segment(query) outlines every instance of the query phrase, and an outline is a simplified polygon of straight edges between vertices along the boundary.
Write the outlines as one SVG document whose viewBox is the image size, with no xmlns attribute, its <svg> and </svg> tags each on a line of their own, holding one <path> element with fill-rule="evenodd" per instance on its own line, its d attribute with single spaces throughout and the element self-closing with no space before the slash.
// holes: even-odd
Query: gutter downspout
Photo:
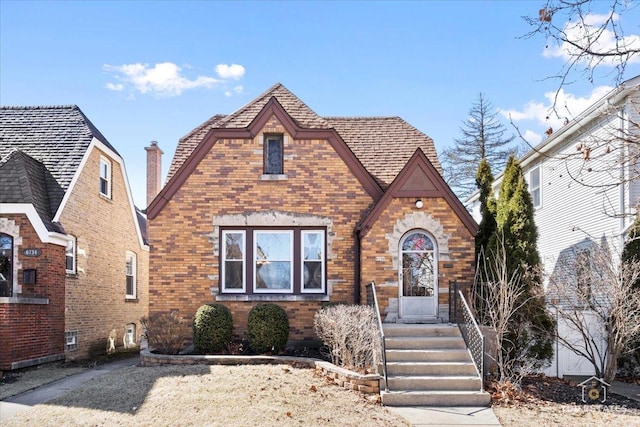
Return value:
<svg viewBox="0 0 640 427">
<path fill-rule="evenodd" d="M 361 301 L 360 289 L 361 275 L 360 267 L 361 265 L 361 230 L 358 226 L 354 231 L 355 239 L 355 247 L 354 278 L 355 278 L 354 282 L 354 305 L 360 305 Z"/>
</svg>

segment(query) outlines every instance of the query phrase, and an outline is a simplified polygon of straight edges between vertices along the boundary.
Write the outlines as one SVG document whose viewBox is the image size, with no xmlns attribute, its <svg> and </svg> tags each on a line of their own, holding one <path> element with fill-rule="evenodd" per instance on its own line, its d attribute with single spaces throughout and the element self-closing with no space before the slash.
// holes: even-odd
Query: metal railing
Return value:
<svg viewBox="0 0 640 427">
<path fill-rule="evenodd" d="M 454 282 L 450 284 L 450 313 L 450 317 L 458 326 L 475 365 L 481 380 L 481 392 L 484 388 L 484 356 L 485 352 L 484 337 L 478 324 L 457 282 Z"/>
<path fill-rule="evenodd" d="M 373 307 L 376 313 L 378 324 L 381 343 L 381 348 L 382 368 L 383 372 L 384 384 L 385 391 L 388 391 L 387 380 L 386 358 L 386 354 L 385 337 L 381 319 L 379 307 L 375 288 L 375 284 L 372 280 L 372 282 L 366 286 L 367 294 L 367 304 Z"/>
</svg>

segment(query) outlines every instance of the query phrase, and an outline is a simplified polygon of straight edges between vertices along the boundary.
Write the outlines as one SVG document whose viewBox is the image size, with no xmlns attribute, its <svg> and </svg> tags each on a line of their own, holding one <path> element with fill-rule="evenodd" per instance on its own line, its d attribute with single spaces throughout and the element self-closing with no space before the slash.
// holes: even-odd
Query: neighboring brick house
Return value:
<svg viewBox="0 0 640 427">
<path fill-rule="evenodd" d="M 116 348 L 135 344 L 141 331 L 139 321 L 148 311 L 148 246 L 145 241 L 145 218 L 136 210 L 132 200 L 122 157 L 76 106 L 57 107 L 1 107 L 0 115 L 0 370 L 10 370 L 54 360 L 84 358 L 106 351 L 111 338 Z"/>
<path fill-rule="evenodd" d="M 220 301 L 232 310 L 236 335 L 245 333 L 248 311 L 256 304 L 267 301 L 279 304 L 288 312 L 293 340 L 314 338 L 313 316 L 325 303 L 364 303 L 366 283 L 376 282 L 382 311 L 386 322 L 447 322 L 449 281 L 472 282 L 474 271 L 474 238 L 478 226 L 442 179 L 433 140 L 398 117 L 349 118 L 343 117 L 320 117 L 281 84 L 277 84 L 232 115 L 216 115 L 180 140 L 164 187 L 147 209 L 151 244 L 150 267 L 150 312 L 176 311 L 190 321 L 200 305 Z"/>
</svg>

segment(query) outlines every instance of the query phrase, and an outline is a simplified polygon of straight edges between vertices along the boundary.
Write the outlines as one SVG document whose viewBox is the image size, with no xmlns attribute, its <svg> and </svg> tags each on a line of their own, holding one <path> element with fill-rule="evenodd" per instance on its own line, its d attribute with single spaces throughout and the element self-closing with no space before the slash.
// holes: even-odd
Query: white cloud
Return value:
<svg viewBox="0 0 640 427">
<path fill-rule="evenodd" d="M 563 30 L 567 40 L 582 45 L 589 45 L 593 51 L 600 53 L 611 53 L 619 50 L 640 49 L 640 35 L 632 34 L 616 39 L 616 34 L 607 26 L 604 30 L 600 30 L 610 17 L 616 26 L 619 26 L 620 17 L 618 14 L 608 15 L 589 14 L 585 16 L 583 21 L 585 25 L 580 22 L 567 22 Z M 567 42 L 564 42 L 560 45 L 550 46 L 543 52 L 543 56 L 548 57 L 559 57 L 566 61 L 573 59 L 580 53 L 579 49 Z M 616 65 L 616 57 L 592 57 L 588 65 L 592 67 L 599 64 L 608 65 Z M 628 63 L 633 63 L 640 62 L 640 55 L 636 55 L 626 58 Z"/>
<path fill-rule="evenodd" d="M 234 95 L 235 94 L 242 94 L 244 90 L 243 86 L 237 86 L 230 90 L 226 90 L 225 92 L 225 96 L 230 97 Z"/>
<path fill-rule="evenodd" d="M 124 89 L 124 85 L 121 84 L 107 83 L 106 86 L 107 89 L 114 91 L 121 91 Z"/>
<path fill-rule="evenodd" d="M 608 86 L 600 86 L 593 89 L 590 95 L 585 97 L 581 97 L 565 92 L 562 88 L 557 94 L 554 92 L 548 92 L 544 94 L 546 101 L 542 102 L 533 100 L 524 105 L 521 110 L 511 109 L 512 110 L 499 109 L 500 113 L 506 118 L 512 120 L 521 130 L 523 136 L 531 145 L 535 145 L 542 140 L 541 133 L 550 128 L 557 130 L 564 126 L 566 120 L 572 120 L 581 113 L 613 89 Z M 553 107 L 555 104 L 555 112 Z M 532 127 L 535 129 L 528 129 Z"/>
<path fill-rule="evenodd" d="M 523 137 L 527 142 L 530 146 L 535 146 L 540 143 L 543 139 L 541 135 L 531 130 L 526 130 L 523 135 Z"/>
<path fill-rule="evenodd" d="M 242 65 L 234 64 L 229 65 L 225 64 L 218 64 L 215 69 L 216 72 L 220 78 L 225 79 L 230 79 L 237 80 L 241 79 L 244 75 L 245 69 Z"/>
<path fill-rule="evenodd" d="M 201 88 L 209 88 L 221 86 L 225 83 L 224 78 L 240 79 L 244 73 L 244 67 L 236 64 L 229 66 L 221 64 L 216 67 L 216 71 L 223 79 L 207 76 L 198 76 L 194 78 L 190 78 L 184 75 L 182 67 L 170 62 L 157 63 L 152 67 L 147 64 L 138 63 L 115 66 L 111 65 L 104 65 L 104 70 L 113 73 L 117 83 L 106 83 L 107 90 L 122 91 L 126 89 L 144 94 L 154 94 L 158 96 L 179 96 L 186 90 Z M 242 93 L 234 89 L 232 93 Z M 183 68 L 190 69 L 191 67 L 187 65 Z"/>
</svg>

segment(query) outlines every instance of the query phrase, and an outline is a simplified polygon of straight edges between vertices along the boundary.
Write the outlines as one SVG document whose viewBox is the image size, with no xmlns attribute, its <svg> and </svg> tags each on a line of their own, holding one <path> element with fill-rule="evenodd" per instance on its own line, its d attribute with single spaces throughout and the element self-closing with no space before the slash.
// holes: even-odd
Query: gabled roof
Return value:
<svg viewBox="0 0 640 427">
<path fill-rule="evenodd" d="M 412 156 L 416 149 L 421 149 L 441 175 L 441 169 L 434 144 L 432 139 L 399 117 L 326 117 L 329 124 L 335 129 L 366 168 L 383 188 L 388 187 Z"/>
<path fill-rule="evenodd" d="M 17 150 L 12 152 L 0 167 L 0 203 L 25 203 L 32 204 L 48 231 L 63 232 L 59 224 L 52 222 L 55 212 L 52 207 L 59 205 L 64 193 L 44 165 L 21 151 Z"/>
<path fill-rule="evenodd" d="M 168 182 L 210 129 L 235 129 L 248 127 L 254 119 L 272 97 L 276 98 L 279 103 L 299 128 L 312 129 L 326 129 L 330 127 L 326 121 L 319 116 L 290 91 L 281 84 L 277 83 L 262 94 L 230 115 L 217 114 L 192 131 L 180 140 L 167 176 Z"/>
<path fill-rule="evenodd" d="M 421 149 L 441 174 L 441 169 L 432 139 L 403 120 L 397 117 L 320 117 L 282 84 L 278 83 L 249 103 L 230 115 L 215 115 L 182 138 L 179 142 L 167 176 L 167 183 L 170 180 L 204 138 L 208 132 L 214 129 L 244 129 L 250 126 L 257 115 L 266 105 L 274 97 L 298 129 L 334 129 L 365 168 L 375 179 L 380 187 L 385 188 L 390 184 L 417 148 Z"/>
<path fill-rule="evenodd" d="M 22 151 L 43 164 L 63 191 L 67 190 L 81 162 L 86 151 L 94 137 L 116 153 L 114 148 L 81 111 L 76 105 L 66 106 L 0 107 L 0 164 L 6 160 L 11 152 L 18 150 Z"/>
<path fill-rule="evenodd" d="M 394 198 L 403 197 L 428 198 L 444 198 L 454 212 L 473 236 L 477 235 L 478 225 L 427 157 L 420 147 L 418 147 L 388 188 L 382 198 L 357 226 L 358 231 L 363 234 L 368 231 Z"/>
</svg>

